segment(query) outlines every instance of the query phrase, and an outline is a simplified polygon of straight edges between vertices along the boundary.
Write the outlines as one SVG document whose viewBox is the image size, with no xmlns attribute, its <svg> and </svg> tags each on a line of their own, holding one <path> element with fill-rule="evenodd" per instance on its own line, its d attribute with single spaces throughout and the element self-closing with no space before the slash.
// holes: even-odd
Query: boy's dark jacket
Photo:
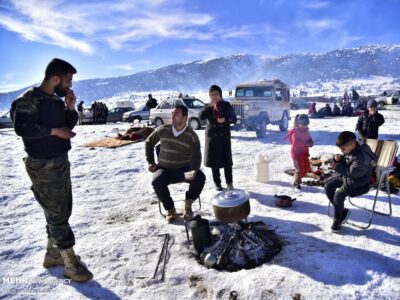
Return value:
<svg viewBox="0 0 400 300">
<path fill-rule="evenodd" d="M 350 196 L 357 196 L 366 193 L 369 189 L 372 172 L 376 164 L 377 159 L 376 155 L 372 152 L 369 146 L 365 144 L 359 145 L 357 143 L 357 146 L 351 153 L 347 155 L 341 160 L 337 163 L 335 167 L 335 171 L 341 175 L 343 181 L 344 187 L 345 192 Z"/>
<path fill-rule="evenodd" d="M 383 115 L 377 112 L 375 115 L 369 115 L 369 113 L 367 109 L 359 118 L 356 127 L 356 129 L 362 136 L 366 138 L 377 139 L 378 137 L 378 131 L 380 126 L 384 124 L 385 121 Z"/>
</svg>

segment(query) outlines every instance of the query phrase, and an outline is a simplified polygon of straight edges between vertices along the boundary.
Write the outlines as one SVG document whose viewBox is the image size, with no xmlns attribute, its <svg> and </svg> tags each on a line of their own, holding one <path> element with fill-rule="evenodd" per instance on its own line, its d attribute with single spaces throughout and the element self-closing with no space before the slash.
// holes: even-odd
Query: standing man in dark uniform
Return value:
<svg viewBox="0 0 400 300">
<path fill-rule="evenodd" d="M 84 109 L 83 107 L 84 101 L 80 101 L 80 103 L 79 103 L 77 108 L 78 112 L 79 120 L 79 125 L 81 125 L 84 123 L 82 122 L 83 116 L 83 109 Z"/>
<path fill-rule="evenodd" d="M 155 108 L 158 104 L 156 99 L 152 97 L 152 94 L 148 94 L 148 99 L 146 103 L 147 108 L 150 109 Z"/>
<path fill-rule="evenodd" d="M 64 264 L 64 276 L 80 282 L 87 281 L 93 278 L 92 274 L 81 261 L 79 256 L 75 255 L 73 248 L 75 242 L 75 238 L 68 221 L 72 211 L 72 192 L 70 174 L 70 164 L 68 158 L 68 152 L 71 148 L 70 139 L 76 135 L 72 130 L 78 121 L 78 114 L 75 109 L 76 98 L 71 88 L 73 75 L 77 71 L 72 65 L 65 61 L 55 58 L 47 66 L 44 79 L 40 86 L 32 88 L 24 93 L 12 103 L 11 111 L 15 132 L 22 137 L 27 155 L 24 159 L 26 169 L 32 183 L 32 190 L 36 199 L 44 211 L 47 224 L 46 228 L 48 239 L 47 249 L 43 264 L 44 268 L 48 268 Z M 59 98 L 65 96 L 65 102 Z"/>
</svg>

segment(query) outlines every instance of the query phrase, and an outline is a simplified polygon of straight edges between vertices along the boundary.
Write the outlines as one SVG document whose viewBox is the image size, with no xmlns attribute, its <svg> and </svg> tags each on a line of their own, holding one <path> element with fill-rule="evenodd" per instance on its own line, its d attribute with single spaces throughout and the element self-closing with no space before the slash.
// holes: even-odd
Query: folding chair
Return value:
<svg viewBox="0 0 400 300">
<path fill-rule="evenodd" d="M 159 212 L 163 217 L 166 217 L 166 213 L 165 215 L 162 211 L 161 202 L 159 198 L 157 197 L 158 202 Z M 160 144 L 157 144 L 155 148 L 156 155 L 157 161 L 160 151 Z M 198 200 L 199 204 L 199 208 L 198 212 L 202 211 L 201 210 L 201 199 L 199 194 Z M 174 184 L 185 183 L 187 182 L 175 182 L 177 183 L 173 183 L 170 185 Z M 181 200 L 179 201 L 183 201 L 185 200 Z"/>
<path fill-rule="evenodd" d="M 376 170 L 377 185 L 371 185 L 370 190 L 376 189 L 373 203 L 372 208 L 365 207 L 354 203 L 354 201 L 352 201 L 350 195 L 348 198 L 351 205 L 370 212 L 369 220 L 366 226 L 362 226 L 358 224 L 351 222 L 347 222 L 348 224 L 362 229 L 366 229 L 370 227 L 374 213 L 382 215 L 389 216 L 392 214 L 392 207 L 389 182 L 388 178 L 390 174 L 395 168 L 393 165 L 398 149 L 398 144 L 394 141 L 380 141 L 371 139 L 367 139 L 367 143 L 370 147 L 373 152 L 377 155 L 378 159 L 377 163 Z M 375 210 L 379 192 L 383 182 L 386 186 L 386 190 L 388 197 L 388 206 L 389 204 L 388 212 L 379 211 Z M 330 217 L 330 201 L 328 201 L 327 213 Z"/>
</svg>

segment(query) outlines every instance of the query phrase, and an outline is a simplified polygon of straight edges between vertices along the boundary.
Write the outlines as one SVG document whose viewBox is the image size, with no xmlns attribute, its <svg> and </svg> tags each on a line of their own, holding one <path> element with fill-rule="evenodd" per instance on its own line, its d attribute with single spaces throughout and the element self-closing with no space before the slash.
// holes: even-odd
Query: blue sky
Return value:
<svg viewBox="0 0 400 300">
<path fill-rule="evenodd" d="M 260 54 L 273 56 L 302 52 L 324 52 L 340 48 L 350 48 L 365 44 L 400 44 L 400 0 L 275 0 L 193 0 L 118 0 L 114 1 L 94 0 L 0 0 L 0 92 L 15 90 L 42 80 L 45 66 L 54 57 L 62 58 L 72 63 L 79 70 L 74 79 L 83 79 L 127 75 L 176 63 L 213 58 L 238 53 Z"/>
</svg>

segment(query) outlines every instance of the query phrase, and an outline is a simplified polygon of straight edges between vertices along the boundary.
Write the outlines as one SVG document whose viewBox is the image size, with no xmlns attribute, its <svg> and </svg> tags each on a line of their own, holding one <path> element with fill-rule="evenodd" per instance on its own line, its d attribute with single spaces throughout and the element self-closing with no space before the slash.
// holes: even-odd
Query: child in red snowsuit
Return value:
<svg viewBox="0 0 400 300">
<path fill-rule="evenodd" d="M 288 132 L 288 137 L 292 145 L 291 151 L 295 172 L 294 176 L 295 178 L 293 186 L 300 189 L 301 179 L 307 175 L 311 170 L 309 159 L 309 147 L 313 147 L 313 141 L 308 128 L 309 123 L 309 119 L 307 115 L 304 114 L 296 116 L 294 127 Z"/>
</svg>

